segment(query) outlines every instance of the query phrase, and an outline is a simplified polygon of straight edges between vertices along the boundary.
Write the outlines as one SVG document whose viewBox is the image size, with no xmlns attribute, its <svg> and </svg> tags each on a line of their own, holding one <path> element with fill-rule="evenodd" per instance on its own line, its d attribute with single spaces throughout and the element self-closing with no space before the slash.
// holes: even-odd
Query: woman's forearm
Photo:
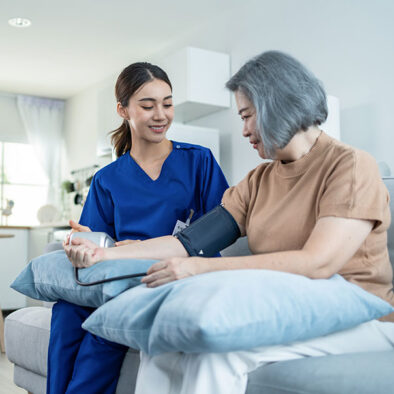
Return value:
<svg viewBox="0 0 394 394">
<path fill-rule="evenodd" d="M 313 279 L 324 278 L 328 278 L 341 270 L 344 265 L 348 262 L 361 246 L 373 228 L 374 221 L 333 217 L 325 217 L 319 219 L 308 239 L 301 250 L 293 250 L 241 257 L 233 257 L 204 261 L 201 268 L 207 272 L 211 270 L 246 269 L 266 269 L 282 271 L 306 276 Z"/>
<path fill-rule="evenodd" d="M 273 270 L 297 274 L 313 278 L 327 278 L 332 276 L 333 272 L 329 272 L 323 269 L 323 264 L 311 255 L 308 251 L 300 250 L 290 251 L 245 256 L 229 257 L 203 259 L 200 273 L 224 270 L 249 269 L 264 269 Z"/>
<path fill-rule="evenodd" d="M 327 278 L 333 275 L 327 275 L 328 271 L 321 270 L 315 268 L 316 260 L 307 251 L 288 251 L 273 253 L 247 256 L 216 258 L 202 258 L 198 257 L 184 258 L 172 258 L 160 261 L 150 267 L 146 276 L 141 280 L 149 287 L 156 287 L 172 281 L 182 279 L 194 275 L 217 271 L 244 269 L 261 269 L 274 270 L 302 275 L 312 278 Z"/>
<path fill-rule="evenodd" d="M 104 260 L 136 258 L 147 259 L 163 259 L 173 257 L 187 257 L 188 255 L 185 249 L 179 240 L 172 236 L 162 236 L 164 237 L 155 238 L 122 246 L 105 249 L 103 261 Z"/>
</svg>

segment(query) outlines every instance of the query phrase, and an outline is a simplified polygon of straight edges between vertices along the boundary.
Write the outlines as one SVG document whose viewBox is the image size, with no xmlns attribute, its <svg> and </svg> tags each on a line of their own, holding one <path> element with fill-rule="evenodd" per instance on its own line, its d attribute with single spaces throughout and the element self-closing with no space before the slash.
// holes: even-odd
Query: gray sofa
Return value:
<svg viewBox="0 0 394 394">
<path fill-rule="evenodd" d="M 246 394 L 286 394 L 290 393 L 331 394 L 383 394 L 394 393 L 394 349 L 393 351 L 352 354 L 309 358 L 270 364 L 262 367 L 249 374 Z M 9 315 L 5 322 L 5 336 L 6 352 L 9 360 L 15 364 L 14 373 L 14 381 L 16 385 L 25 389 L 34 394 L 40 394 L 45 393 L 46 380 L 46 364 L 51 314 L 51 309 L 44 307 L 29 307 L 17 311 Z M 133 393 L 139 362 L 139 355 L 137 351 L 129 349 L 123 364 L 117 390 L 118 394 Z M 241 239 L 222 253 L 226 255 L 243 255 L 249 253 L 246 239 Z M 394 259 L 394 225 L 389 229 L 388 240 L 389 251 L 392 263 Z M 384 180 L 393 198 L 391 205 L 392 217 L 394 212 L 394 178 L 385 178 Z"/>
</svg>

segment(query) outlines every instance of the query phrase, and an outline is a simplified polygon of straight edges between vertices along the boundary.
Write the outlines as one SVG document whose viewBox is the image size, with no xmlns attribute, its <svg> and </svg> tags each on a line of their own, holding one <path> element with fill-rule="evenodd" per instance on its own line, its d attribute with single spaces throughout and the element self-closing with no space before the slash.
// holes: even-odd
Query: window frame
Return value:
<svg viewBox="0 0 394 394">
<path fill-rule="evenodd" d="M 22 145 L 31 146 L 31 144 L 26 143 L 3 141 L 0 140 L 0 226 L 29 226 L 38 224 L 38 218 L 36 223 L 27 222 L 22 224 L 9 224 L 7 219 L 2 213 L 1 209 L 5 208 L 6 200 L 5 191 L 6 185 L 24 187 L 29 188 L 34 188 L 38 187 L 43 188 L 43 187 L 48 189 L 49 185 L 49 180 L 45 183 L 30 183 L 30 184 L 15 182 L 11 182 L 6 178 L 6 174 L 7 174 L 5 165 L 6 149 L 6 144 L 15 144 Z M 45 201 L 41 204 L 44 205 Z"/>
</svg>

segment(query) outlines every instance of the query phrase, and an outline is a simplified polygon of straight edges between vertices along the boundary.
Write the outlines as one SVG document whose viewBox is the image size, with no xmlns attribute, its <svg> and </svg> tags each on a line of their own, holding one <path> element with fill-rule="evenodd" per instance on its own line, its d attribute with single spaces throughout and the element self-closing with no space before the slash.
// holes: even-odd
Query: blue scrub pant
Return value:
<svg viewBox="0 0 394 394">
<path fill-rule="evenodd" d="M 78 306 L 64 301 L 59 301 L 53 306 L 48 357 L 47 388 L 47 394 L 69 394 L 73 393 L 94 394 L 110 394 L 115 393 L 122 363 L 128 348 L 122 345 L 111 342 L 94 335 L 82 329 L 81 325 L 95 309 L 91 308 Z"/>
</svg>

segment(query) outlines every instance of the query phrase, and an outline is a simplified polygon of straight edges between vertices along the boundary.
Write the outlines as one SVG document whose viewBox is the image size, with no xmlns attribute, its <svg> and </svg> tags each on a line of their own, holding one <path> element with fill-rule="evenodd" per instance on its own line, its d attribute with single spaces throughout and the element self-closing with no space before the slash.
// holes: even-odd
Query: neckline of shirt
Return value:
<svg viewBox="0 0 394 394">
<path fill-rule="evenodd" d="M 283 163 L 279 160 L 275 160 L 274 164 L 277 175 L 278 175 L 284 178 L 288 178 L 297 176 L 301 175 L 307 171 L 307 170 L 331 143 L 332 139 L 328 135 L 322 131 L 315 143 L 309 152 L 301 158 L 295 161 L 288 163 Z"/>
<path fill-rule="evenodd" d="M 152 183 L 156 183 L 160 180 L 161 180 L 163 176 L 163 171 L 164 173 L 168 162 L 172 160 L 172 157 L 177 150 L 179 149 L 179 145 L 175 142 L 171 140 L 170 141 L 172 144 L 172 149 L 171 151 L 166 158 L 163 163 L 158 178 L 154 179 L 151 178 L 137 162 L 131 155 L 129 150 L 126 154 L 127 155 L 129 164 L 137 168 L 141 176 L 146 180 Z"/>
</svg>

